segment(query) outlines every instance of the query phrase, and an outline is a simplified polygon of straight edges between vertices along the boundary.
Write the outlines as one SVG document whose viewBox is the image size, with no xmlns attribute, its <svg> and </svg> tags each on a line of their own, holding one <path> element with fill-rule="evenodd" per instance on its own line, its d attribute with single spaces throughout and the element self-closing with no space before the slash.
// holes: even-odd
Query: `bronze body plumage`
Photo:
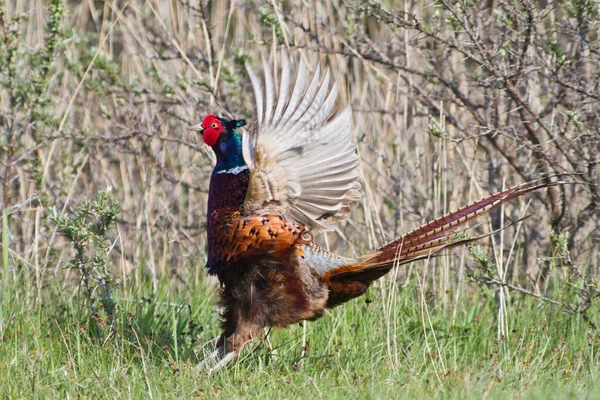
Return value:
<svg viewBox="0 0 600 400">
<path fill-rule="evenodd" d="M 467 243 L 477 239 L 460 236 L 456 229 L 491 209 L 531 191 L 553 184 L 537 181 L 527 183 L 490 196 L 431 222 L 358 259 L 352 259 L 336 255 L 321 248 L 313 242 L 313 235 L 330 227 L 332 221 L 342 218 L 352 203 L 359 200 L 358 159 L 350 123 L 351 116 L 349 107 L 333 117 L 332 110 L 338 92 L 335 84 L 330 88 L 328 70 L 321 81 L 318 66 L 309 82 L 303 63 L 292 86 L 290 63 L 284 56 L 277 99 L 269 65 L 263 60 L 264 78 L 263 82 L 248 68 L 254 89 L 256 104 L 256 115 L 250 132 L 242 132 L 243 120 L 229 120 L 210 115 L 192 129 L 201 131 L 205 142 L 215 151 L 218 160 L 210 182 L 208 212 L 208 272 L 217 276 L 221 284 L 221 304 L 223 308 L 223 332 L 218 340 L 216 351 L 202 362 L 200 366 L 218 369 L 233 359 L 248 342 L 260 335 L 265 327 L 283 327 L 304 320 L 314 320 L 324 315 L 326 309 L 343 303 L 363 294 L 372 282 L 384 275 L 394 266 L 429 257 L 440 250 Z"/>
</svg>

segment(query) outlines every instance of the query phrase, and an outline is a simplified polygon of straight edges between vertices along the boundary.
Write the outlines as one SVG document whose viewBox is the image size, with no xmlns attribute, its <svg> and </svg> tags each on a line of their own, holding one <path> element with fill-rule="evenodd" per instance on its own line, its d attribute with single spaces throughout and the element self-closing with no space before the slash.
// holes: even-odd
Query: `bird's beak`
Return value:
<svg viewBox="0 0 600 400">
<path fill-rule="evenodd" d="M 194 125 L 190 127 L 190 130 L 194 131 L 198 131 L 201 135 L 203 133 L 204 129 L 201 124 L 201 123 Z"/>
</svg>

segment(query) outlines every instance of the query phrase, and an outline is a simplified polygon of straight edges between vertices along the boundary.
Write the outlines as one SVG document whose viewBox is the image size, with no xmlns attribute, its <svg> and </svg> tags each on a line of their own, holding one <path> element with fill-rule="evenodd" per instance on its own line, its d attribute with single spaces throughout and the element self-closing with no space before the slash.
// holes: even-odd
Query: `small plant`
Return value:
<svg viewBox="0 0 600 400">
<path fill-rule="evenodd" d="M 578 313 L 583 315 L 586 321 L 590 322 L 586 314 L 594 299 L 600 296 L 596 280 L 589 273 L 585 267 L 580 267 L 571 257 L 568 245 L 570 238 L 570 231 L 559 232 L 553 231 L 549 234 L 553 245 L 553 252 L 551 257 L 540 257 L 540 262 L 545 263 L 549 266 L 549 271 L 554 270 L 566 270 L 561 280 L 565 281 L 565 289 L 561 295 L 561 301 L 567 304 Z"/>
<path fill-rule="evenodd" d="M 285 38 L 283 30 L 277 15 L 266 8 L 261 8 L 259 11 L 258 23 L 264 27 L 271 28 L 277 38 L 281 42 L 285 42 Z"/>
<path fill-rule="evenodd" d="M 558 280 L 559 284 L 552 287 L 553 298 L 541 294 L 537 291 L 530 290 L 520 285 L 498 277 L 494 260 L 488 256 L 481 246 L 475 245 L 469 247 L 470 254 L 475 262 L 475 267 L 466 270 L 465 274 L 468 279 L 479 284 L 504 287 L 538 299 L 544 302 L 560 307 L 570 314 L 579 314 L 595 329 L 595 324 L 586 314 L 592 303 L 592 301 L 600 296 L 597 283 L 595 279 L 573 262 L 568 247 L 570 235 L 568 231 L 559 232 L 553 231 L 549 234 L 553 245 L 552 255 L 539 257 L 539 262 L 547 264 L 547 271 L 567 270 Z"/>
<path fill-rule="evenodd" d="M 104 325 L 101 318 L 101 311 L 112 321 L 115 313 L 115 303 L 111 295 L 116 285 L 113 281 L 110 266 L 109 254 L 111 249 L 111 242 L 107 236 L 108 232 L 112 227 L 120 210 L 120 204 L 110 200 L 109 195 L 111 191 L 111 187 L 99 192 L 93 201 L 85 200 L 77 210 L 69 215 L 62 215 L 54 207 L 50 209 L 50 218 L 57 226 L 58 232 L 68 240 L 76 252 L 66 266 L 79 272 L 84 291 L 84 295 L 88 303 L 93 322 L 96 326 L 96 331 L 102 338 L 102 329 Z"/>
<path fill-rule="evenodd" d="M 32 143 L 39 144 L 41 140 L 39 133 L 54 113 L 52 97 L 48 93 L 52 80 L 56 78 L 55 69 L 55 62 L 63 53 L 63 19 L 65 12 L 64 0 L 51 0 L 48 5 L 48 18 L 45 26 L 43 39 L 39 47 L 32 48 L 23 44 L 23 27 L 29 23 L 30 13 L 11 14 L 5 2 L 0 1 L 0 155 L 1 165 L 0 200 L 2 205 L 1 236 L 1 258 L 0 277 L 8 271 L 9 259 L 9 249 L 12 245 L 11 221 L 13 218 L 11 210 L 15 206 L 15 181 L 23 184 L 24 170 L 31 176 L 38 175 L 39 170 L 35 168 L 33 157 L 28 155 L 27 149 Z M 46 195 L 42 194 L 38 198 L 42 203 Z M 30 168 L 23 168 L 23 164 Z"/>
<path fill-rule="evenodd" d="M 584 124 L 583 123 L 580 118 L 578 113 L 575 111 L 567 111 L 566 116 L 567 116 L 567 120 L 575 125 L 575 127 L 579 128 L 580 127 Z"/>
<path fill-rule="evenodd" d="M 470 254 L 473 258 L 475 262 L 476 268 L 467 270 L 466 273 L 467 278 L 475 282 L 488 281 L 493 278 L 496 268 L 494 261 L 493 261 L 480 245 L 472 245 L 468 247 Z"/>
<path fill-rule="evenodd" d="M 435 122 L 431 122 L 428 126 L 428 129 L 429 133 L 438 138 L 442 139 L 446 139 L 449 137 L 448 136 L 444 128 L 439 125 Z"/>
</svg>

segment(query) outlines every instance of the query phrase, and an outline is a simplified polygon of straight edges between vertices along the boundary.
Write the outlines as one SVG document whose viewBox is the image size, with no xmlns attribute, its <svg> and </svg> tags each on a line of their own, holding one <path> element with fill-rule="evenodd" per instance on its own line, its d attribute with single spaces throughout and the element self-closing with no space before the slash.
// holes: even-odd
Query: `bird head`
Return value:
<svg viewBox="0 0 600 400">
<path fill-rule="evenodd" d="M 203 119 L 202 123 L 192 126 L 191 130 L 199 131 L 203 138 L 204 143 L 211 147 L 216 145 L 223 132 L 244 126 L 246 125 L 246 121 L 242 119 L 238 120 L 228 120 L 211 114 Z"/>
</svg>

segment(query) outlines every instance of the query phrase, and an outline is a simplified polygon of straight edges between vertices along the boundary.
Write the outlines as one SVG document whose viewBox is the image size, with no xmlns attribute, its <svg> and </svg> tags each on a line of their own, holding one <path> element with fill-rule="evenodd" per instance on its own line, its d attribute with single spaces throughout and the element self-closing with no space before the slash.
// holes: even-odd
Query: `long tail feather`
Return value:
<svg viewBox="0 0 600 400">
<path fill-rule="evenodd" d="M 458 210 L 445 215 L 422 226 L 389 243 L 359 259 L 359 263 L 363 263 L 373 266 L 399 261 L 403 264 L 428 256 L 444 248 L 465 244 L 463 240 L 454 241 L 458 236 L 456 229 L 501 205 L 525 194 L 543 188 L 560 184 L 560 182 L 545 182 L 538 180 L 513 187 L 484 198 Z"/>
<path fill-rule="evenodd" d="M 350 282 L 359 282 L 365 285 L 364 290 L 371 283 L 388 272 L 392 267 L 431 257 L 442 250 L 470 243 L 490 235 L 491 233 L 476 237 L 466 237 L 457 229 L 503 204 L 532 191 L 565 183 L 558 181 L 553 182 L 546 178 L 525 183 L 505 190 L 484 198 L 460 209 L 429 222 L 414 230 L 361 257 L 353 264 L 332 269 L 323 275 L 323 279 L 330 286 L 331 298 L 330 306 L 336 305 L 362 294 L 338 293 L 336 298 L 336 287 L 342 288 Z"/>
</svg>

